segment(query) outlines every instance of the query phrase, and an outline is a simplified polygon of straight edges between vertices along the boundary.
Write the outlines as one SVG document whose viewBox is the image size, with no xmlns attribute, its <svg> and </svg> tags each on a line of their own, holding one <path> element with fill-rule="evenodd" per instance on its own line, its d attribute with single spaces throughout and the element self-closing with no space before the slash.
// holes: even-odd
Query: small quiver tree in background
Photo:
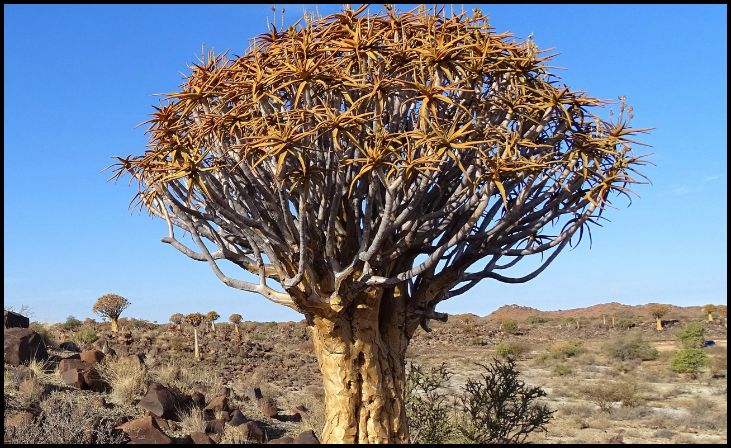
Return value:
<svg viewBox="0 0 731 448">
<path fill-rule="evenodd" d="M 210 322 L 212 332 L 215 332 L 215 324 L 214 322 L 220 318 L 220 316 L 217 312 L 213 311 L 209 311 L 205 316 L 205 320 L 206 322 Z"/>
<path fill-rule="evenodd" d="M 423 7 L 403 13 L 392 7 L 371 15 L 364 6 L 323 17 L 307 16 L 296 25 L 260 34 L 245 53 L 233 59 L 210 52 L 192 71 L 177 92 L 168 95 L 149 121 L 149 142 L 143 154 L 118 158 L 116 177 L 128 173 L 139 182 L 138 203 L 168 224 L 168 234 L 161 240 L 195 261 L 207 263 L 224 285 L 259 294 L 306 316 L 325 386 L 325 426 L 321 439 L 324 443 L 393 443 L 409 441 L 404 397 L 405 353 L 419 326 L 428 332 L 430 319 L 448 319 L 435 309 L 441 302 L 469 291 L 482 280 L 522 284 L 540 275 L 565 247 L 579 243 L 617 195 L 629 196 L 643 160 L 632 152 L 635 135 L 646 130 L 631 128 L 632 109 L 622 101 L 612 119 L 594 113 L 608 102 L 566 87 L 549 69 L 550 56 L 530 39 L 521 43 L 507 33 L 496 33 L 481 10 L 453 15 Z M 542 261 L 529 272 L 510 276 L 511 268 L 539 253 Z M 221 270 L 224 259 L 253 275 L 254 281 L 235 278 Z M 188 245 L 174 234 L 179 230 L 190 236 Z"/>
<path fill-rule="evenodd" d="M 662 321 L 662 317 L 666 315 L 669 311 L 669 307 L 667 305 L 653 304 L 649 310 L 651 315 L 656 321 L 656 329 L 658 332 L 663 331 Z"/>
<path fill-rule="evenodd" d="M 204 316 L 200 313 L 192 313 L 185 316 L 185 321 L 193 327 L 194 335 L 194 354 L 196 361 L 200 361 L 200 352 L 198 338 L 197 328 L 200 326 L 204 319 Z"/>
<path fill-rule="evenodd" d="M 229 321 L 233 324 L 234 332 L 236 333 L 236 337 L 240 340 L 241 336 L 240 335 L 239 323 L 241 322 L 242 318 L 243 317 L 239 314 L 231 314 L 229 317 Z"/>
<path fill-rule="evenodd" d="M 727 328 L 727 306 L 725 305 L 720 305 L 717 307 L 717 311 L 723 320 L 724 327 Z"/>
<path fill-rule="evenodd" d="M 181 329 L 182 324 L 185 319 L 185 315 L 181 313 L 176 313 L 172 315 L 171 315 L 169 321 L 170 319 L 170 322 L 176 325 L 178 330 L 182 330 Z"/>
<path fill-rule="evenodd" d="M 111 322 L 111 328 L 112 332 L 118 332 L 118 319 L 121 314 L 131 303 L 125 298 L 116 294 L 105 294 L 97 300 L 93 307 L 93 312 L 101 316 L 109 318 Z"/>
<path fill-rule="evenodd" d="M 714 305 L 710 304 L 703 306 L 703 312 L 707 315 L 707 319 L 710 323 L 714 320 L 713 315 L 713 313 L 717 311 L 717 307 Z"/>
</svg>

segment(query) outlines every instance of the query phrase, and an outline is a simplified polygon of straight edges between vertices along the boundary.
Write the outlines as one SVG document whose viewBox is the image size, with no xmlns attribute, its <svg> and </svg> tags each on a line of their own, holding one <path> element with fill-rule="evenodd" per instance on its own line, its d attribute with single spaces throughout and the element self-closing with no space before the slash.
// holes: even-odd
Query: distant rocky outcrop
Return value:
<svg viewBox="0 0 731 448">
<path fill-rule="evenodd" d="M 616 302 L 610 302 L 586 307 L 564 310 L 544 311 L 529 307 L 514 304 L 502 306 L 485 317 L 487 320 L 500 320 L 513 319 L 519 321 L 526 320 L 529 316 L 534 316 L 548 318 L 596 318 L 604 316 L 645 317 L 650 316 L 650 307 L 656 304 L 652 303 L 641 305 L 627 305 Z M 703 314 L 700 306 L 683 307 L 672 305 L 668 305 L 669 309 L 669 314 L 675 313 L 684 314 Z"/>
</svg>

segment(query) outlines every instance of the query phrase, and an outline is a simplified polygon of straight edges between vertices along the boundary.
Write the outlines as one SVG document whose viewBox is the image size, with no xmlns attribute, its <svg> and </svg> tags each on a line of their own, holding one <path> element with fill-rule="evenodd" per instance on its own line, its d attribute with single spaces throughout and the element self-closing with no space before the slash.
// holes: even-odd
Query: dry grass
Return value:
<svg viewBox="0 0 731 448">
<path fill-rule="evenodd" d="M 106 410 L 102 413 L 87 401 L 88 396 L 64 392 L 56 392 L 51 397 L 40 403 L 41 417 L 36 419 L 32 424 L 22 426 L 17 428 L 4 426 L 4 444 L 57 444 L 61 445 L 80 444 L 120 444 L 126 440 L 126 436 L 121 432 L 114 429 L 114 423 L 117 416 L 113 411 Z M 5 408 L 5 418 L 9 410 Z"/>
<path fill-rule="evenodd" d="M 124 357 L 114 359 L 107 357 L 99 364 L 98 369 L 101 377 L 111 386 L 112 390 L 109 396 L 112 402 L 118 404 L 130 404 L 135 400 L 142 397 L 147 391 L 147 387 L 151 381 L 151 377 L 147 369 L 130 358 Z"/>
<path fill-rule="evenodd" d="M 206 419 L 205 421 L 203 410 L 194 406 L 187 409 L 178 409 L 177 414 L 180 416 L 181 420 L 179 424 L 180 428 L 185 434 L 189 434 L 193 432 L 205 432 L 206 426 Z"/>
<path fill-rule="evenodd" d="M 213 396 L 221 394 L 224 387 L 221 378 L 216 372 L 200 366 L 184 366 L 172 362 L 156 368 L 151 375 L 159 382 L 169 388 L 178 390 L 187 394 L 191 394 L 195 391 L 199 390 L 203 392 L 208 396 Z"/>
</svg>

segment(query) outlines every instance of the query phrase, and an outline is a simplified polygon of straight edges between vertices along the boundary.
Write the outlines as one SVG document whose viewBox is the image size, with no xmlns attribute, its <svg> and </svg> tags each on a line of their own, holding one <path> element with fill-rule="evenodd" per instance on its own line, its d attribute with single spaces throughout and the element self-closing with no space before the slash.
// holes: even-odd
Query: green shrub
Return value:
<svg viewBox="0 0 731 448">
<path fill-rule="evenodd" d="M 611 357 L 617 360 L 623 361 L 634 360 L 638 359 L 644 361 L 657 359 L 658 355 L 658 351 L 648 342 L 643 340 L 639 333 L 635 333 L 617 337 L 607 342 L 604 347 L 605 352 Z"/>
<path fill-rule="evenodd" d="M 519 343 L 510 343 L 502 342 L 495 345 L 496 355 L 500 358 L 517 357 L 526 352 L 528 348 L 524 345 Z"/>
<path fill-rule="evenodd" d="M 676 337 L 682 347 L 686 349 L 701 348 L 704 342 L 704 332 L 705 330 L 702 324 L 698 322 L 689 322 L 679 329 L 676 333 Z"/>
<path fill-rule="evenodd" d="M 705 367 L 709 366 L 710 360 L 707 354 L 702 349 L 696 348 L 685 348 L 677 352 L 671 357 L 670 364 L 671 369 L 675 372 L 689 374 L 694 377 Z"/>
<path fill-rule="evenodd" d="M 635 327 L 641 323 L 641 320 L 638 318 L 628 317 L 624 317 L 619 319 L 618 319 L 616 324 L 618 328 L 626 330 L 630 329 Z"/>
<path fill-rule="evenodd" d="M 568 364 L 560 363 L 558 364 L 557 364 L 553 367 L 553 371 L 554 375 L 559 376 L 564 376 L 572 374 L 572 369 Z"/>
<path fill-rule="evenodd" d="M 450 436 L 454 429 L 450 416 L 450 410 L 445 392 L 451 373 L 447 369 L 446 364 L 426 370 L 411 363 L 406 378 L 406 397 L 405 401 L 406 411 L 409 418 L 409 430 L 412 443 L 440 444 L 449 442 Z"/>
<path fill-rule="evenodd" d="M 559 359 L 573 357 L 585 352 L 585 348 L 583 346 L 583 342 L 577 339 L 569 339 L 558 344 L 552 347 L 551 351 L 554 358 Z"/>
<path fill-rule="evenodd" d="M 526 323 L 531 324 L 537 324 L 544 323 L 548 322 L 548 319 L 542 316 L 538 315 L 531 315 L 526 319 Z"/>
<path fill-rule="evenodd" d="M 83 324 L 80 320 L 73 316 L 68 316 L 66 320 L 62 325 L 62 326 L 65 330 L 69 330 L 72 331 L 78 328 Z"/>
<path fill-rule="evenodd" d="M 474 444 L 487 444 L 523 443 L 532 431 L 546 431 L 546 426 L 555 411 L 551 411 L 545 404 L 537 403 L 537 399 L 547 396 L 540 387 L 527 387 L 519 377 L 520 372 L 515 368 L 515 362 L 509 358 L 506 362 L 497 361 L 489 365 L 479 365 L 485 369 L 480 380 L 468 379 L 460 399 L 459 420 L 458 429 L 467 442 Z"/>
<path fill-rule="evenodd" d="M 75 334 L 73 338 L 77 342 L 82 344 L 86 344 L 95 342 L 98 338 L 97 334 L 92 328 L 88 327 L 84 327 Z"/>
<path fill-rule="evenodd" d="M 516 334 L 518 331 L 518 325 L 517 321 L 510 319 L 512 320 L 507 320 L 502 322 L 501 326 L 501 330 L 507 333 L 512 334 Z"/>
</svg>

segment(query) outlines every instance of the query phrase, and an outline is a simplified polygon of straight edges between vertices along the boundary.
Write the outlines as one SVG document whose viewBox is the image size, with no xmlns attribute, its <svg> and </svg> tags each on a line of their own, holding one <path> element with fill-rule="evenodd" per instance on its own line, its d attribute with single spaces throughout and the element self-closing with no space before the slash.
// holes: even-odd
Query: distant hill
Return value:
<svg viewBox="0 0 731 448">
<path fill-rule="evenodd" d="M 485 317 L 485 319 L 494 320 L 514 319 L 520 321 L 527 319 L 530 316 L 538 316 L 548 318 L 564 318 L 573 317 L 596 318 L 604 315 L 609 316 L 638 317 L 650 317 L 649 308 L 656 303 L 650 303 L 643 305 L 626 305 L 615 302 L 594 305 L 587 307 L 563 310 L 545 311 L 539 310 L 535 308 L 517 305 L 504 305 Z M 694 315 L 703 316 L 702 306 L 695 306 L 683 307 L 672 305 L 666 305 L 670 308 L 669 317 L 675 314 L 684 315 Z"/>
</svg>

